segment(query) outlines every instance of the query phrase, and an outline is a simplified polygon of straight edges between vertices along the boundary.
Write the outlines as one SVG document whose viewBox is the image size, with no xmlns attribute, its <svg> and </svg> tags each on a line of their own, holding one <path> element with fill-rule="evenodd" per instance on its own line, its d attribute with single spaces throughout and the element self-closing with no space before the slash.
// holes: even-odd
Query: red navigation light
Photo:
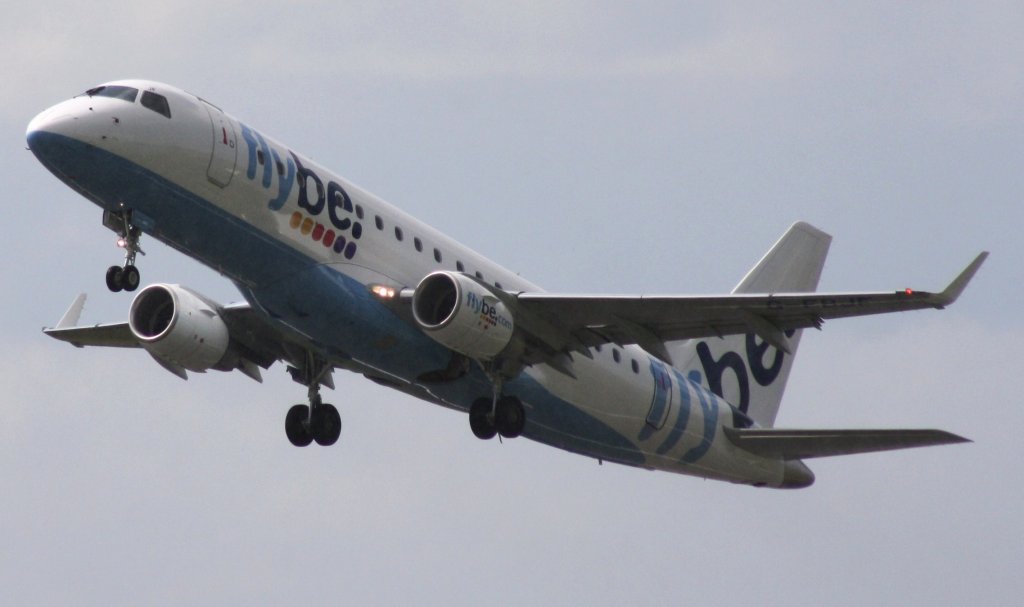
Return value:
<svg viewBox="0 0 1024 607">
<path fill-rule="evenodd" d="M 913 295 L 913 289 L 911 288 L 906 288 L 904 292 L 908 295 Z"/>
</svg>

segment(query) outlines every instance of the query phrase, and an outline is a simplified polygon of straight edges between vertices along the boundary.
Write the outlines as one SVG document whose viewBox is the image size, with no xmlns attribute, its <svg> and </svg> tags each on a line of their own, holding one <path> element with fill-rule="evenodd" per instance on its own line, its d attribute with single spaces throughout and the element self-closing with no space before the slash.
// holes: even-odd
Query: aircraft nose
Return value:
<svg viewBox="0 0 1024 607">
<path fill-rule="evenodd" d="M 71 137 L 75 135 L 77 119 L 62 103 L 43 111 L 31 120 L 26 131 L 26 138 L 30 149 L 38 155 L 46 140 L 52 136 L 58 136 Z"/>
<path fill-rule="evenodd" d="M 52 170 L 69 138 L 77 138 L 80 126 L 78 117 L 66 102 L 43 111 L 30 121 L 26 131 L 26 139 L 29 148 L 40 161 Z"/>
</svg>

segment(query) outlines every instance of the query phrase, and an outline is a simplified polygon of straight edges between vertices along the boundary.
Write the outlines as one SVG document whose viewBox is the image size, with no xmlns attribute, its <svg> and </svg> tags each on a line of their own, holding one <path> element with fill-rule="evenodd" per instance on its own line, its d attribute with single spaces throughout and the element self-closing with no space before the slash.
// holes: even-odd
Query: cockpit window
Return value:
<svg viewBox="0 0 1024 607">
<path fill-rule="evenodd" d="M 145 107 L 154 111 L 168 118 L 171 118 L 170 108 L 166 97 L 150 91 L 144 91 L 141 98 L 141 104 Z"/>
<path fill-rule="evenodd" d="M 137 97 L 139 91 L 135 88 L 123 86 L 110 85 L 97 87 L 88 90 L 85 94 L 90 97 L 98 96 L 99 97 L 108 97 L 120 99 L 134 103 Z"/>
</svg>

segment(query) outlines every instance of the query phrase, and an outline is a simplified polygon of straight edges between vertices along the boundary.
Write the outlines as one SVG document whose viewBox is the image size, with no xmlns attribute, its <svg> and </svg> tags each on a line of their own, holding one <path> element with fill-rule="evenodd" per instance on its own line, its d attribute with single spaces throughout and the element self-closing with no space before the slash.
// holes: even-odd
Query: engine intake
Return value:
<svg viewBox="0 0 1024 607">
<path fill-rule="evenodd" d="M 463 274 L 442 271 L 429 274 L 419 283 L 413 295 L 412 310 L 416 322 L 430 337 L 449 348 L 472 358 L 480 360 L 491 360 L 504 350 L 513 338 L 514 324 L 512 315 L 503 302 L 487 287 Z"/>
<path fill-rule="evenodd" d="M 215 306 L 196 293 L 178 285 L 154 284 L 142 289 L 134 299 L 129 312 L 129 326 L 132 332 L 146 350 L 156 357 L 191 371 L 202 372 L 212 368 L 218 368 L 228 351 L 230 340 L 228 328 L 220 316 Z"/>
</svg>

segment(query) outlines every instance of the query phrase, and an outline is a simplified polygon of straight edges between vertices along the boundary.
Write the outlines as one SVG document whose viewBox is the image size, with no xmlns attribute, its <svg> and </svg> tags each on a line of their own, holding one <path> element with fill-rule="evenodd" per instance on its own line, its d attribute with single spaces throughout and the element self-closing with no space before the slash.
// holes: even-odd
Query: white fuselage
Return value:
<svg viewBox="0 0 1024 607">
<path fill-rule="evenodd" d="M 537 287 L 300 154 L 188 93 L 154 82 L 126 81 L 115 84 L 159 92 L 169 100 L 171 118 L 135 102 L 100 96 L 79 96 L 41 113 L 28 128 L 31 144 L 53 173 L 105 209 L 131 208 L 141 229 L 233 279 L 253 307 L 266 313 L 281 329 L 348 368 L 412 394 L 458 410 L 467 410 L 473 399 L 491 394 L 488 380 L 478 368 L 454 382 L 436 384 L 419 380 L 423 373 L 444 367 L 451 353 L 369 293 L 370 284 L 410 290 L 433 271 L 464 272 L 507 292 L 540 292 Z M 529 421 L 524 436 L 596 458 L 637 466 L 758 485 L 785 486 L 786 462 L 755 456 L 735 447 L 722 433 L 733 421 L 734 408 L 703 385 L 702 378 L 670 368 L 637 346 L 607 346 L 590 351 L 594 358 L 574 355 L 574 378 L 543 363 L 530 366 L 504 387 L 523 401 Z"/>
</svg>

